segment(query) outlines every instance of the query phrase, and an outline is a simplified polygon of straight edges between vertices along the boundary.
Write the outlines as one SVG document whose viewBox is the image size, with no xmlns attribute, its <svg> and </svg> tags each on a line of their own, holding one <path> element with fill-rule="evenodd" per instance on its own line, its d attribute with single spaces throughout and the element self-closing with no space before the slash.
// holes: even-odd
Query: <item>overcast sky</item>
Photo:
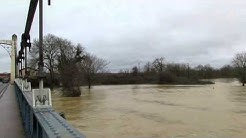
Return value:
<svg viewBox="0 0 246 138">
<path fill-rule="evenodd" d="M 66 38 L 76 43 L 82 43 L 87 51 L 107 60 L 110 62 L 108 68 L 113 71 L 128 68 L 140 64 L 141 67 L 148 61 L 152 61 L 157 57 L 165 57 L 167 62 L 188 63 L 193 66 L 200 64 L 209 64 L 215 67 L 220 67 L 226 64 L 230 64 L 232 57 L 238 52 L 246 50 L 246 0 L 147 0 L 52 0 L 50 8 L 45 0 L 44 13 L 45 18 L 44 35 L 49 33 Z M 2 0 L 0 11 L 0 39 L 11 39 L 11 35 L 15 33 L 20 37 L 24 30 L 30 0 Z M 6 51 L 1 46 L 0 55 L 0 72 L 9 72 L 10 68 L 10 59 Z M 32 38 L 38 38 L 38 13 L 36 13 L 31 33 Z"/>
</svg>

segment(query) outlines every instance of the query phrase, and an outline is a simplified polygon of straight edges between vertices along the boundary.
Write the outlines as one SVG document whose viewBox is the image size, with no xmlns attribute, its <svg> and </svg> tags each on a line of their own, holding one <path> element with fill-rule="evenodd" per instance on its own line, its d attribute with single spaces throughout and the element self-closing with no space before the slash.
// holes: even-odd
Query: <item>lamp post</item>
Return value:
<svg viewBox="0 0 246 138">
<path fill-rule="evenodd" d="M 39 0 L 39 80 L 40 78 L 39 83 L 39 89 L 43 89 L 43 65 L 44 67 L 43 58 L 43 0 Z"/>
<path fill-rule="evenodd" d="M 43 89 L 43 82 L 44 74 L 43 70 L 44 66 L 43 57 L 43 0 L 39 0 L 39 79 L 40 77 L 39 84 L 39 89 Z M 48 0 L 48 5 L 51 5 L 51 0 Z"/>
</svg>

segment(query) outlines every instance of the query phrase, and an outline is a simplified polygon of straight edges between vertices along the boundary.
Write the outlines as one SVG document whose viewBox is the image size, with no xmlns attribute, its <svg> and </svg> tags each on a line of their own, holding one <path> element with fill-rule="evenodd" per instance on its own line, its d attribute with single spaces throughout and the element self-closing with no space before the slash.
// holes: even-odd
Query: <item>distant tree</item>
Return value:
<svg viewBox="0 0 246 138">
<path fill-rule="evenodd" d="M 194 69 L 196 73 L 196 77 L 200 78 L 204 78 L 204 66 L 200 64 L 198 66 L 194 67 Z"/>
<path fill-rule="evenodd" d="M 159 73 L 164 71 L 165 67 L 164 58 L 162 57 L 160 58 L 156 58 L 153 62 L 152 64 L 154 69 L 157 71 L 155 72 L 159 72 Z"/>
<path fill-rule="evenodd" d="M 214 71 L 213 66 L 212 68 L 210 64 L 207 64 L 203 66 L 204 75 L 203 78 L 208 79 L 208 78 L 212 78 L 213 77 L 213 73 Z"/>
<path fill-rule="evenodd" d="M 220 73 L 220 77 L 229 78 L 236 77 L 234 76 L 235 74 L 234 75 L 235 70 L 234 67 L 233 67 L 230 65 L 225 65 L 219 69 Z"/>
<path fill-rule="evenodd" d="M 150 62 L 147 62 L 144 66 L 144 73 L 148 73 L 151 72 L 152 67 Z"/>
<path fill-rule="evenodd" d="M 233 65 L 236 69 L 238 77 L 238 78 L 244 87 L 246 80 L 246 75 L 245 77 L 246 73 L 246 52 L 241 52 L 243 53 L 237 53 L 234 57 L 232 61 Z"/>
<path fill-rule="evenodd" d="M 195 67 L 194 68 L 195 74 L 196 72 L 196 77 L 203 79 L 206 79 L 215 78 L 217 75 L 216 76 L 217 70 L 216 70 L 209 64 L 205 64 L 207 65 L 199 65 Z"/>
<path fill-rule="evenodd" d="M 88 84 L 88 87 L 90 90 L 91 86 L 95 80 L 95 75 L 96 73 L 100 73 L 105 72 L 105 69 L 108 64 L 108 62 L 106 60 L 99 58 L 94 55 L 92 55 L 88 53 L 87 53 L 84 58 L 84 59 L 81 63 L 81 68 L 84 73 L 84 75 L 86 79 Z"/>
<path fill-rule="evenodd" d="M 120 69 L 118 73 L 121 74 L 129 75 L 130 74 L 130 70 L 128 69 Z"/>
<path fill-rule="evenodd" d="M 137 66 L 134 66 L 131 71 L 131 72 L 135 77 L 139 72 L 139 70 Z"/>
<path fill-rule="evenodd" d="M 187 67 L 185 64 L 177 63 L 170 63 L 166 65 L 167 70 L 173 74 L 174 75 L 178 77 L 184 76 L 188 76 L 186 75 Z"/>
</svg>

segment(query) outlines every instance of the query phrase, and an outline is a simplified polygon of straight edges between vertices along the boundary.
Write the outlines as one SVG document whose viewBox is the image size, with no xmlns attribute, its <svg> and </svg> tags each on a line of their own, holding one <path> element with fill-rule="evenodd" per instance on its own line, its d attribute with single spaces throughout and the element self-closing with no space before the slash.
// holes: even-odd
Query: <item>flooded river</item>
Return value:
<svg viewBox="0 0 246 138">
<path fill-rule="evenodd" d="M 153 137 L 184 138 L 202 137 L 217 138 L 227 138 L 231 137 L 242 138 L 246 138 L 246 86 L 242 87 L 236 80 L 216 79 L 214 85 L 192 86 L 188 86 L 176 85 L 172 86 L 168 85 L 125 85 L 103 86 L 95 86 L 90 91 L 84 88 L 82 96 L 75 98 L 66 98 L 59 96 L 58 92 L 53 92 L 53 106 L 56 111 L 61 111 L 65 112 L 68 122 L 75 127 L 89 138 L 149 138 Z"/>
</svg>

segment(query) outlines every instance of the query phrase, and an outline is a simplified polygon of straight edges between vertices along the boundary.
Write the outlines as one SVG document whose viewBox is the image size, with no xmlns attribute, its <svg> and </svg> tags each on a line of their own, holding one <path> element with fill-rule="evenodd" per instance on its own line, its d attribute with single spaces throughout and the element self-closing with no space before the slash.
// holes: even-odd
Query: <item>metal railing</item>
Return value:
<svg viewBox="0 0 246 138">
<path fill-rule="evenodd" d="M 16 79 L 14 84 L 15 86 L 15 90 L 18 101 L 22 119 L 23 124 L 25 131 L 26 137 L 33 138 L 84 138 L 86 137 L 70 125 L 57 113 L 54 110 L 51 106 L 34 106 L 33 103 L 33 97 L 34 95 L 32 91 L 23 90 L 23 85 L 25 85 L 25 80 L 17 79 Z"/>
</svg>

